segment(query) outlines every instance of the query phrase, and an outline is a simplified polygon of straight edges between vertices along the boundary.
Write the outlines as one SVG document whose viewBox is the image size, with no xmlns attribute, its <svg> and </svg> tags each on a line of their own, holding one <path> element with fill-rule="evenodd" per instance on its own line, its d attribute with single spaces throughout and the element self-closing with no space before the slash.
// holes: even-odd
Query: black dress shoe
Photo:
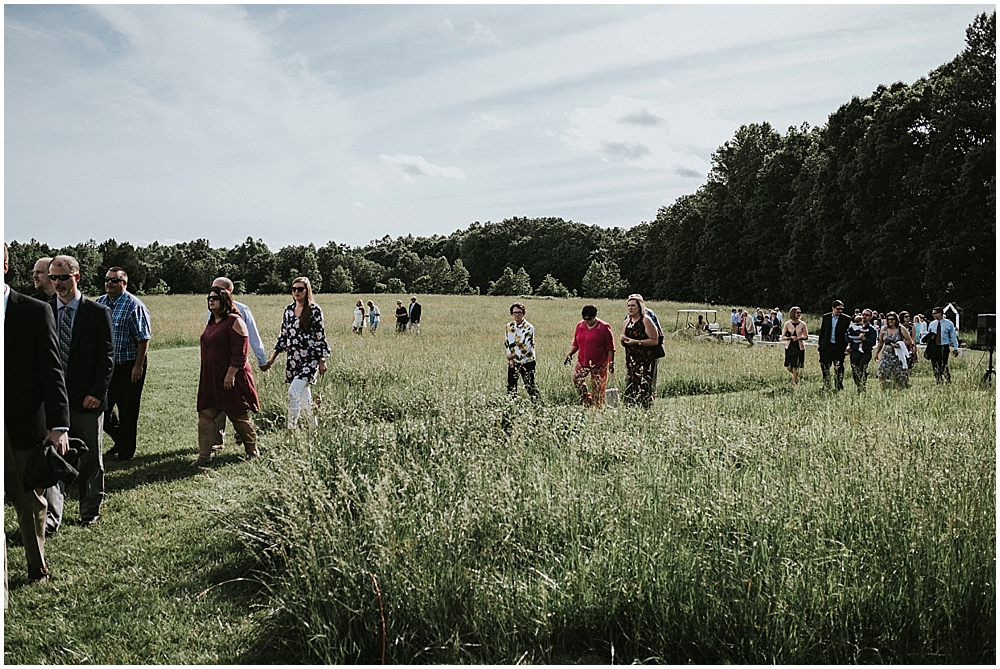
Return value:
<svg viewBox="0 0 1000 669">
<path fill-rule="evenodd" d="M 113 447 L 104 452 L 105 457 L 119 454 L 119 448 L 117 445 Z"/>
<path fill-rule="evenodd" d="M 126 461 L 131 460 L 134 456 L 134 452 L 133 454 L 129 454 L 121 453 L 119 452 L 116 457 L 117 461 Z"/>
<path fill-rule="evenodd" d="M 85 527 L 92 527 L 97 524 L 101 517 L 99 513 L 98 515 L 88 519 L 81 519 L 80 524 Z"/>
<path fill-rule="evenodd" d="M 44 532 L 45 538 L 49 538 L 56 534 L 58 530 L 47 525 L 46 526 Z"/>
</svg>

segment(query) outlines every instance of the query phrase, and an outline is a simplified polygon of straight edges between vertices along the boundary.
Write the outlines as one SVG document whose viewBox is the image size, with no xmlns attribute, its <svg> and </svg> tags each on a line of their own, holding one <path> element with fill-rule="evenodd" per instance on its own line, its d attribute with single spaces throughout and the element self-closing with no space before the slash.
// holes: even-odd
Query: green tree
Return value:
<svg viewBox="0 0 1000 669">
<path fill-rule="evenodd" d="M 33 295 L 35 291 L 32 274 L 35 263 L 42 257 L 52 257 L 56 254 L 56 250 L 32 238 L 29 242 L 23 243 L 13 240 L 8 244 L 8 272 L 5 276 L 5 282 L 15 290 L 27 295 Z"/>
<path fill-rule="evenodd" d="M 583 279 L 583 293 L 585 297 L 608 298 L 616 298 L 622 296 L 627 287 L 626 283 L 622 280 L 618 266 L 612 259 L 603 261 L 595 259 L 591 263 Z"/>
<path fill-rule="evenodd" d="M 406 287 L 402 280 L 396 277 L 390 277 L 386 283 L 386 292 L 393 294 L 406 294 Z"/>
<path fill-rule="evenodd" d="M 332 271 L 327 283 L 327 292 L 334 293 L 352 293 L 354 289 L 353 281 L 348 271 L 342 266 L 337 266 Z"/>
<path fill-rule="evenodd" d="M 495 281 L 491 281 L 489 287 L 487 295 L 526 295 L 531 294 L 530 278 L 524 268 L 519 268 L 518 272 L 514 273 L 510 267 L 505 267 L 500 277 Z"/>
<path fill-rule="evenodd" d="M 570 291 L 553 277 L 551 274 L 546 274 L 541 283 L 534 293 L 541 296 L 548 296 L 565 298 L 570 296 Z"/>
<path fill-rule="evenodd" d="M 243 280 L 246 292 L 261 292 L 261 286 L 267 282 L 271 274 L 275 269 L 275 262 L 274 255 L 261 239 L 254 240 L 252 237 L 248 236 L 245 241 L 227 252 L 226 257 L 226 262 L 236 267 L 229 278 L 235 282 Z"/>
<path fill-rule="evenodd" d="M 128 288 L 129 292 L 136 293 L 144 290 L 148 268 L 142 259 L 137 249 L 127 242 L 119 244 L 115 239 L 108 239 L 97 247 L 102 259 L 101 267 L 98 274 L 106 275 L 108 268 L 115 266 L 122 267 L 129 276 Z"/>
</svg>

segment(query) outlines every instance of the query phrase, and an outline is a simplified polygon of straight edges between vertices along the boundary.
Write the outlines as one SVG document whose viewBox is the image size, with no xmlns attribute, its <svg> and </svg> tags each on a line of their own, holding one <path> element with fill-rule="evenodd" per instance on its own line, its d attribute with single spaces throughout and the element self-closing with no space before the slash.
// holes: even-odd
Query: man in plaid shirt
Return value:
<svg viewBox="0 0 1000 669">
<path fill-rule="evenodd" d="M 109 456 L 115 453 L 119 461 L 130 460 L 135 454 L 140 403 L 146 372 L 146 359 L 151 333 L 149 314 L 145 305 L 138 299 L 126 291 L 128 276 L 125 270 L 118 266 L 109 268 L 104 279 L 106 292 L 95 301 L 108 307 L 112 316 L 114 347 L 114 370 L 107 394 L 107 409 L 104 421 L 104 430 L 114 441 L 114 447 L 105 453 Z"/>
</svg>

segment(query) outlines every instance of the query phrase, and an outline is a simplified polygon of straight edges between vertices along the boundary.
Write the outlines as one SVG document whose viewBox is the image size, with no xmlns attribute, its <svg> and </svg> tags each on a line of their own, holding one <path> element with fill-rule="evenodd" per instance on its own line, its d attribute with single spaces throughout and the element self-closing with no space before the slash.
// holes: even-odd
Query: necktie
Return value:
<svg viewBox="0 0 1000 669">
<path fill-rule="evenodd" d="M 64 370 L 68 368 L 68 361 L 70 353 L 70 346 L 72 337 L 71 320 L 71 314 L 72 310 L 69 306 L 62 307 L 62 314 L 59 329 L 59 351 Z"/>
</svg>

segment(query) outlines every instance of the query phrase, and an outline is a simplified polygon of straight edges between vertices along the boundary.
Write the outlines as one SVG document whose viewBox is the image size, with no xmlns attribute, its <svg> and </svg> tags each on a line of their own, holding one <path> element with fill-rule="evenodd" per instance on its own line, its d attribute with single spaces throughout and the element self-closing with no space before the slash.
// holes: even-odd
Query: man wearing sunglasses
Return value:
<svg viewBox="0 0 1000 669">
<path fill-rule="evenodd" d="M 49 276 L 55 287 L 56 297 L 50 302 L 55 318 L 60 358 L 65 373 L 70 409 L 70 437 L 81 438 L 89 449 L 79 460 L 80 524 L 90 527 L 99 520 L 101 505 L 105 496 L 102 448 L 104 412 L 107 406 L 107 393 L 114 366 L 114 349 L 111 314 L 108 308 L 83 296 L 77 287 L 81 276 L 79 262 L 71 256 L 58 254 L 49 265 Z M 48 489 L 46 496 L 49 502 L 47 529 L 51 534 L 61 525 L 65 490 L 61 481 L 55 488 Z"/>
<path fill-rule="evenodd" d="M 103 429 L 114 440 L 114 445 L 105 455 L 116 455 L 119 461 L 129 460 L 135 455 L 137 442 L 137 430 L 141 399 L 147 367 L 147 352 L 151 336 L 150 319 L 148 309 L 140 300 L 126 290 L 128 283 L 128 274 L 123 268 L 115 266 L 108 269 L 104 280 L 106 294 L 97 298 L 96 302 L 107 307 L 111 313 L 114 341 L 114 370 L 109 387 Z"/>
</svg>

